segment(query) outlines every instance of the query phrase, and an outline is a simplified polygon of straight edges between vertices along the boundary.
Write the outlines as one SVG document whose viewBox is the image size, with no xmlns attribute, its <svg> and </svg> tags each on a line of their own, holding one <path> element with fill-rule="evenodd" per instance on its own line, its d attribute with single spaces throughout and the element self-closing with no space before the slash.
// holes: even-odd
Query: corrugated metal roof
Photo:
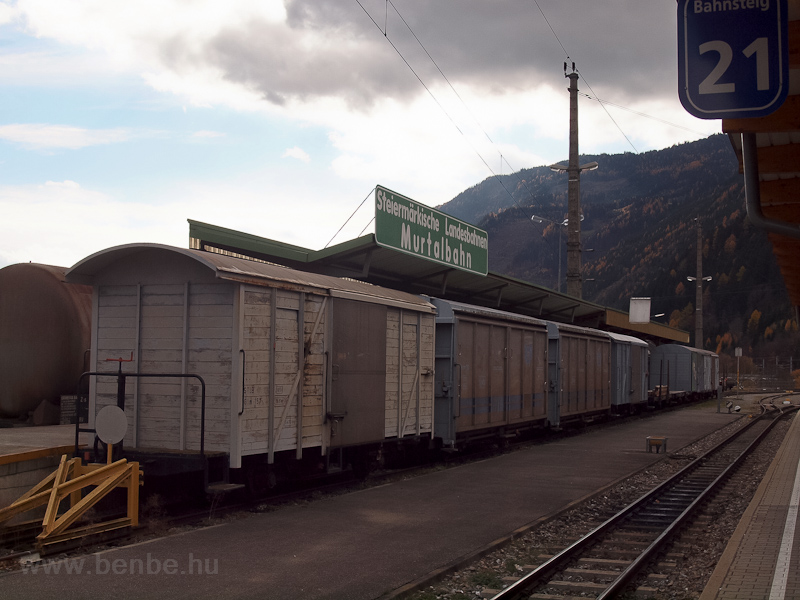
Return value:
<svg viewBox="0 0 800 600">
<path fill-rule="evenodd" d="M 621 342 L 630 343 L 636 345 L 645 347 L 649 347 L 647 343 L 640 339 L 632 336 L 610 332 L 606 332 L 613 340 Z"/>
<path fill-rule="evenodd" d="M 443 308 L 448 309 L 454 313 L 457 313 L 492 319 L 498 319 L 542 327 L 546 327 L 547 321 L 536 318 L 500 310 L 458 302 L 436 298 L 430 298 L 431 301 L 437 309 L 440 315 L 444 312 Z"/>
<path fill-rule="evenodd" d="M 517 279 L 491 272 L 485 276 L 442 265 L 378 245 L 372 233 L 324 250 L 314 251 L 212 225 L 189 220 L 192 247 L 210 250 L 219 249 L 289 266 L 300 270 L 323 273 L 339 277 L 349 277 L 389 288 L 515 312 L 535 317 L 566 322 L 575 322 L 598 326 L 605 311 L 602 306 Z"/>
<path fill-rule="evenodd" d="M 385 288 L 364 282 L 297 270 L 284 266 L 196 250 L 180 248 L 158 244 L 141 243 L 125 245 L 109 248 L 94 254 L 78 262 L 65 275 L 70 282 L 91 284 L 95 276 L 106 269 L 113 268 L 114 263 L 124 258 L 132 257 L 145 251 L 160 251 L 180 254 L 195 260 L 214 272 L 217 278 L 266 286 L 273 281 L 305 288 L 313 288 L 326 291 L 334 296 L 356 299 L 375 299 L 391 304 L 402 305 L 425 312 L 434 312 L 434 307 L 424 299 L 416 295 L 397 290 Z"/>
<path fill-rule="evenodd" d="M 349 277 L 381 286 L 418 294 L 525 315 L 530 317 L 597 328 L 605 327 L 610 310 L 600 305 L 511 277 L 492 272 L 485 276 L 445 266 L 378 245 L 372 233 L 318 252 L 272 240 L 200 222 L 189 220 L 191 248 L 240 254 L 302 270 L 342 277 Z M 653 324 L 653 328 L 644 327 L 642 334 L 653 340 L 689 342 L 688 333 L 662 325 Z"/>
</svg>

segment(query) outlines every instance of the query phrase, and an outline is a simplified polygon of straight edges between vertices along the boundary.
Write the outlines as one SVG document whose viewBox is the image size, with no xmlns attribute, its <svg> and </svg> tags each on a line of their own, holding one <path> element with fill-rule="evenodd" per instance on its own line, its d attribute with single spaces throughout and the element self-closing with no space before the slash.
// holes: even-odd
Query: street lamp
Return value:
<svg viewBox="0 0 800 600">
<path fill-rule="evenodd" d="M 561 250 L 562 246 L 562 227 L 566 227 L 569 222 L 568 217 L 559 223 L 549 219 L 535 215 L 531 215 L 531 221 L 537 223 L 541 223 L 546 221 L 554 225 L 562 226 L 558 228 L 559 236 L 559 240 L 558 244 L 559 252 L 558 256 L 559 260 L 558 264 L 558 268 L 557 291 L 560 292 L 561 282 L 562 260 L 561 262 L 562 252 Z M 584 215 L 580 215 L 580 221 L 584 221 Z"/>
<path fill-rule="evenodd" d="M 585 171 L 590 171 L 598 169 L 599 165 L 596 161 L 592 161 L 578 166 L 578 172 L 581 173 Z M 555 172 L 568 172 L 570 167 L 558 163 L 549 166 L 550 169 Z"/>
<path fill-rule="evenodd" d="M 712 281 L 711 276 L 697 277 L 687 276 L 687 280 L 691 282 L 696 282 L 696 297 L 695 320 L 695 347 L 699 349 L 703 349 L 703 331 L 702 308 L 702 281 Z M 700 275 L 700 268 L 698 271 L 698 276 Z"/>
</svg>

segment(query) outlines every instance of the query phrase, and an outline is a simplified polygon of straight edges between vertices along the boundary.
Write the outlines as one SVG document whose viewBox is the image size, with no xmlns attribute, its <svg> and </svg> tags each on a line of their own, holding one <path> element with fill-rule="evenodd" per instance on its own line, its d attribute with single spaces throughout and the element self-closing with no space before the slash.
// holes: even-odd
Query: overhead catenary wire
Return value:
<svg viewBox="0 0 800 600">
<path fill-rule="evenodd" d="M 571 61 L 571 59 L 563 44 L 561 42 L 557 34 L 547 18 L 544 12 L 539 4 L 538 0 L 533 0 L 539 10 L 546 23 L 550 29 L 559 45 L 563 51 L 567 59 Z"/>
<path fill-rule="evenodd" d="M 496 144 L 480 121 L 456 89 L 430 53 L 391 0 L 387 0 L 392 6 L 398 16 L 424 52 L 438 71 L 456 97 L 467 111 L 490 144 L 496 148 Z M 503 160 L 510 169 L 510 175 L 516 177 L 518 184 L 521 184 L 530 194 L 533 199 L 533 194 L 527 182 L 519 176 L 519 172 L 498 149 L 497 151 L 500 156 L 501 176 Z M 506 189 L 512 201 L 519 208 L 524 210 L 522 206 L 518 203 L 511 193 Z M 497 174 L 490 168 L 490 172 L 497 178 Z"/>
<path fill-rule="evenodd" d="M 522 206 L 518 203 L 511 192 L 505 185 L 486 160 L 469 140 L 462 130 L 429 87 L 408 61 L 389 37 L 386 34 L 384 37 L 413 74 L 429 95 L 455 128 L 465 139 L 467 143 L 479 159 L 497 180 L 511 199 L 519 208 L 524 210 Z M 362 4 L 360 0 L 355 0 L 358 5 L 378 29 L 382 31 L 380 26 Z M 392 3 L 392 7 L 396 9 Z"/>
<path fill-rule="evenodd" d="M 644 113 L 591 95 L 579 92 L 579 95 L 583 96 L 588 99 L 596 101 L 601 104 L 612 106 L 639 116 L 657 121 L 675 128 L 684 130 L 693 133 L 701 135 L 707 135 L 703 132 L 699 131 Z"/>
<path fill-rule="evenodd" d="M 383 30 L 359 0 L 355 1 L 373 23 L 405 64 L 459 133 L 464 137 L 470 147 L 501 186 L 512 202 L 529 220 L 535 216 L 531 206 L 524 207 L 516 199 L 501 178 L 469 140 L 466 135 L 405 57 L 388 36 L 388 7 L 391 3 L 392 8 L 398 16 L 458 99 L 465 108 L 489 142 L 494 146 L 497 146 L 480 122 L 450 81 L 444 72 L 391 0 L 386 0 L 385 22 Z M 511 173 L 523 187 L 527 189 L 532 200 L 534 195 L 526 180 L 522 179 L 518 170 L 513 167 L 506 157 L 498 150 L 501 163 L 501 172 L 503 160 L 508 165 Z M 374 220 L 374 216 L 363 229 L 360 235 L 370 226 Z M 358 211 L 365 201 L 362 202 L 353 214 Z M 552 245 L 558 242 L 547 240 Z M 344 224 L 334 237 L 343 229 Z M 352 214 L 348 221 L 352 218 Z"/>
<path fill-rule="evenodd" d="M 638 154 L 638 150 L 627 135 L 622 129 L 621 127 L 609 112 L 605 105 L 602 103 L 600 103 L 607 116 L 608 116 L 631 147 L 633 148 L 634 152 Z M 576 71 L 592 93 L 592 94 L 596 96 L 595 92 L 580 70 L 576 70 Z"/>
<path fill-rule="evenodd" d="M 495 143 L 439 65 L 392 0 L 385 0 L 384 24 L 382 29 L 360 1 L 356 0 L 357 4 L 383 34 L 385 38 L 456 129 L 466 140 L 468 144 L 492 175 L 498 182 L 515 205 L 525 214 L 531 212 L 532 206 L 524 207 L 514 198 L 512 193 L 501 179 L 503 161 L 509 166 L 510 174 L 516 178 L 519 185 L 527 190 L 532 201 L 535 197 L 526 180 L 521 177 L 520 173 L 498 149 L 500 160 L 500 174 L 495 172 L 474 145 L 470 142 L 465 133 L 402 53 L 395 43 L 388 36 L 388 14 L 390 6 L 397 15 L 457 98 L 470 115 L 489 142 L 496 147 Z M 634 151 L 638 154 L 638 150 L 604 105 L 608 104 L 641 116 L 654 119 L 669 125 L 691 131 L 692 130 L 607 101 L 600 100 L 583 74 L 577 71 L 593 95 L 581 94 L 588 98 L 598 101 L 608 116 Z M 534 1 L 541 15 L 567 59 L 572 59 L 543 10 L 538 0 Z"/>
<path fill-rule="evenodd" d="M 543 10 L 539 4 L 538 0 L 534 0 L 535 3 L 541 14 L 568 60 L 572 61 L 570 56 L 549 20 L 547 18 Z M 601 102 L 601 105 L 608 116 L 629 144 L 634 150 L 634 152 L 638 153 L 638 151 L 634 145 L 616 121 L 610 114 L 604 105 Z M 596 95 L 591 86 L 582 73 L 578 70 L 574 69 L 574 61 L 573 64 L 573 70 L 575 70 L 583 80 L 595 96 Z"/>
</svg>

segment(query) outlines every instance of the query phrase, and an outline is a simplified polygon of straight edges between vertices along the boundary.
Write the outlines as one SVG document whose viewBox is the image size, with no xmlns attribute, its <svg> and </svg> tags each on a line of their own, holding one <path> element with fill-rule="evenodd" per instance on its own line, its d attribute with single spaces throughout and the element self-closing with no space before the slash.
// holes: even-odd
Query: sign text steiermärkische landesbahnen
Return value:
<svg viewBox="0 0 800 600">
<path fill-rule="evenodd" d="M 428 260 L 467 271 L 485 275 L 488 270 L 488 236 L 486 232 L 460 220 L 423 205 L 380 186 L 376 186 L 376 239 L 379 244 Z"/>
</svg>

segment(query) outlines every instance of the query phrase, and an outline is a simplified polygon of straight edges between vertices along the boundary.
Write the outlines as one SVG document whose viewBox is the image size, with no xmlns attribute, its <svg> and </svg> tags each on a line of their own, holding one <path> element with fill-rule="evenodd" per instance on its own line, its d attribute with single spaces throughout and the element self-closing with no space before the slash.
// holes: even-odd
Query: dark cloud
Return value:
<svg viewBox="0 0 800 600">
<path fill-rule="evenodd" d="M 640 0 L 568 1 L 538 0 L 561 45 L 535 3 L 528 0 L 489 1 L 483 0 L 436 1 L 422 0 L 392 0 L 399 11 L 453 84 L 467 84 L 491 91 L 529 88 L 542 83 L 565 86 L 562 69 L 567 51 L 592 89 L 602 98 L 624 104 L 637 99 L 676 94 L 676 3 L 667 1 L 649 2 Z M 441 77 L 390 3 L 387 17 L 385 0 L 360 0 L 369 17 L 355 0 L 287 0 L 288 28 L 266 22 L 251 22 L 247 26 L 222 30 L 193 60 L 208 61 L 225 73 L 226 78 L 259 91 L 271 102 L 327 96 L 345 97 L 352 106 L 369 107 L 377 98 L 388 97 L 404 101 L 426 92 L 380 31 L 386 27 L 389 38 L 426 84 L 441 82 Z M 179 41 L 173 40 L 163 46 L 162 55 L 174 65 L 189 58 L 181 55 Z M 320 36 L 324 43 L 309 45 L 305 32 Z"/>
</svg>

